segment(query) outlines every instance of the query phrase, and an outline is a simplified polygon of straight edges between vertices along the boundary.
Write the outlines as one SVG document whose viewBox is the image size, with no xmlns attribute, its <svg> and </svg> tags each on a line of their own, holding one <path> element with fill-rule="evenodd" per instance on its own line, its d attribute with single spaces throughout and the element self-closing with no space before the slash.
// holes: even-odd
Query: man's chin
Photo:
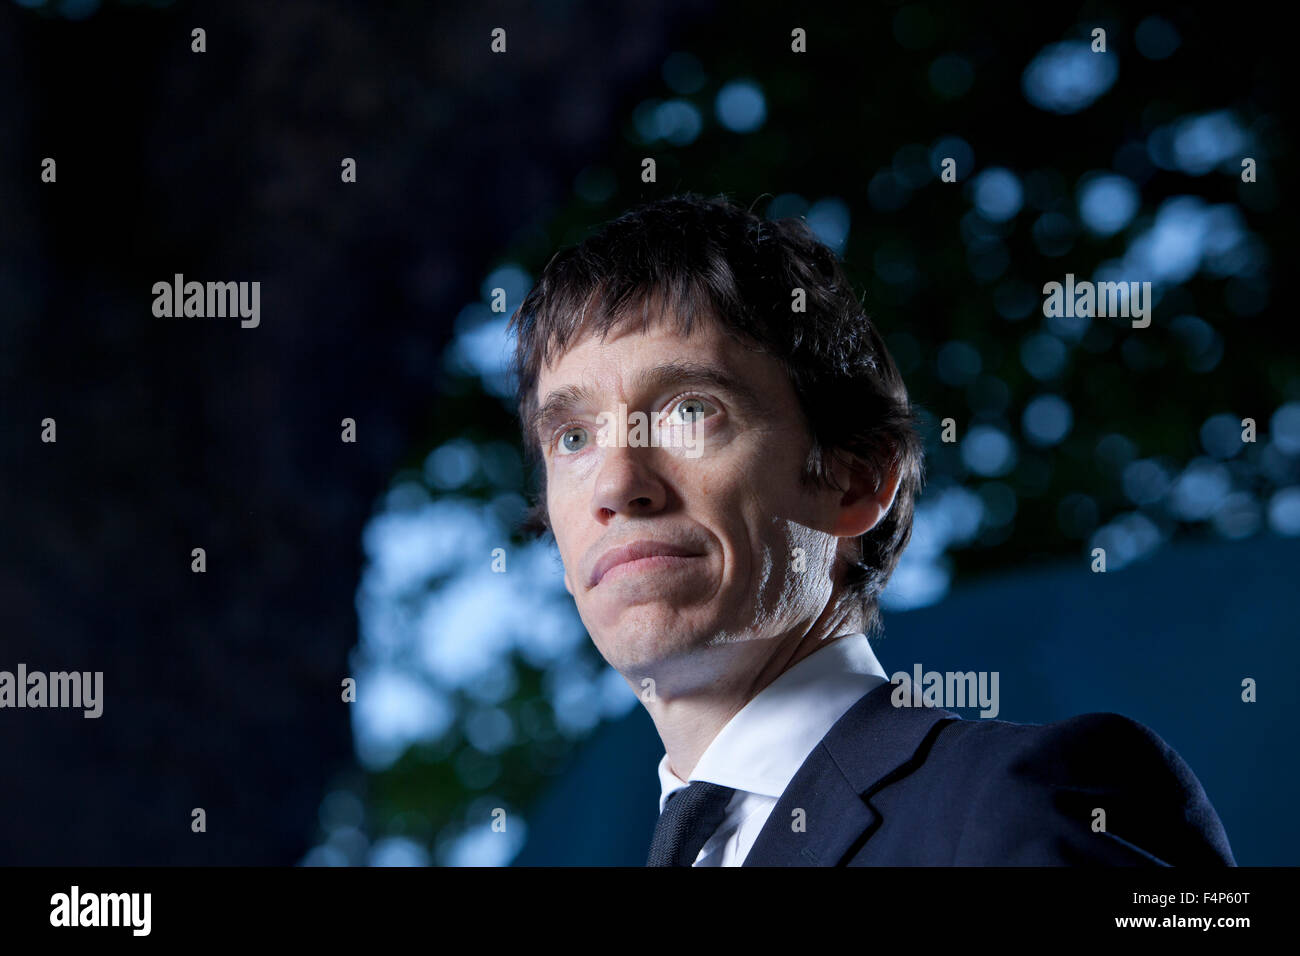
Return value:
<svg viewBox="0 0 1300 956">
<path fill-rule="evenodd" d="M 627 609 L 614 620 L 597 629 L 588 628 L 594 643 L 611 666 L 628 676 L 630 669 L 641 675 L 659 662 L 668 661 L 693 649 L 707 645 L 713 632 L 711 627 L 697 625 L 684 619 L 679 611 L 644 605 Z"/>
<path fill-rule="evenodd" d="M 646 638 L 659 638 L 667 640 L 687 639 L 696 632 L 706 629 L 689 607 L 662 601 L 654 601 L 611 608 L 600 608 L 597 612 L 582 616 L 588 625 L 589 633 L 607 635 L 610 643 L 616 644 L 631 640 L 642 640 Z"/>
</svg>

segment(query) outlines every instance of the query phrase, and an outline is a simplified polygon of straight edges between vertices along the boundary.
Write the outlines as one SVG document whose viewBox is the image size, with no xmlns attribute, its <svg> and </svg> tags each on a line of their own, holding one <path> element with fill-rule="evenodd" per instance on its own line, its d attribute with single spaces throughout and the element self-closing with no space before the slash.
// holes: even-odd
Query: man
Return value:
<svg viewBox="0 0 1300 956">
<path fill-rule="evenodd" d="M 542 486 L 529 526 L 553 532 L 579 613 L 599 651 L 642 699 L 663 741 L 660 812 L 648 865 L 1074 864 L 1235 864 L 1221 824 L 1190 768 L 1150 730 L 1116 714 L 1091 714 L 1044 726 L 962 719 L 937 707 L 902 707 L 867 639 L 880 630 L 878 597 L 910 538 L 914 501 L 923 481 L 922 446 L 903 380 L 833 255 L 800 220 L 765 221 L 725 201 L 688 195 L 642 206 L 553 258 L 512 320 L 521 418 Z"/>
</svg>

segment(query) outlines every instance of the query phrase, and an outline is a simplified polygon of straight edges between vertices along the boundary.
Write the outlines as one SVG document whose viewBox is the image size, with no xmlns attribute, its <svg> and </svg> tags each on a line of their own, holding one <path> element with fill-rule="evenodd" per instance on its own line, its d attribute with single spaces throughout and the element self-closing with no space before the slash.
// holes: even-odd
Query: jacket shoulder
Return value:
<svg viewBox="0 0 1300 956">
<path fill-rule="evenodd" d="M 1117 713 L 1089 713 L 1047 724 L 1022 724 L 992 720 L 947 722 L 937 735 L 926 762 L 948 767 L 950 777 L 964 781 L 967 788 L 966 810 L 953 851 L 954 862 L 987 865 L 1101 864 L 1106 865 L 1235 865 L 1224 829 L 1200 782 L 1183 759 L 1149 727 Z"/>
</svg>

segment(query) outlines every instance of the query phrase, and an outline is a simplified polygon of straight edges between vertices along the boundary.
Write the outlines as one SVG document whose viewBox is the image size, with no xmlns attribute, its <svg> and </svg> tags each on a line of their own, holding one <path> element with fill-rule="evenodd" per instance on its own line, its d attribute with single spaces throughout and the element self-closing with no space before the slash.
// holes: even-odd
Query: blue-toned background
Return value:
<svg viewBox="0 0 1300 956">
<path fill-rule="evenodd" d="M 1300 780 L 1294 760 L 1294 730 L 1284 719 L 1292 709 L 1294 676 L 1300 669 L 1294 631 L 1300 603 L 1291 585 L 1300 562 L 1300 543 L 1293 540 L 1262 539 L 1221 544 L 1175 546 L 1120 575 L 1094 575 L 1080 563 L 1052 565 L 998 577 L 976 586 L 960 586 L 933 608 L 887 615 L 887 635 L 872 643 L 887 674 L 923 667 L 924 671 L 998 671 L 1000 712 L 993 719 L 1040 724 L 1095 710 L 1122 713 L 1151 727 L 1190 764 L 1219 814 L 1237 860 L 1241 865 L 1294 865 L 1300 846 L 1300 830 L 1289 811 Z M 602 728 L 571 770 L 534 809 L 534 835 L 516 860 L 519 865 L 643 865 L 658 809 L 659 785 L 655 766 L 664 751 L 648 715 L 641 709 Z M 1250 676 L 1258 685 L 1257 703 L 1241 703 L 1241 681 Z M 1189 589 L 1216 595 L 1206 603 L 1185 600 Z M 978 707 L 957 709 L 964 719 L 980 720 Z"/>
<path fill-rule="evenodd" d="M 725 194 L 768 217 L 801 216 L 843 259 L 923 412 L 928 476 L 911 545 L 885 595 L 885 669 L 999 670 L 1003 719 L 1034 722 L 1109 709 L 1148 723 L 1191 763 L 1221 813 L 1240 863 L 1297 863 L 1296 780 L 1279 714 L 1293 702 L 1296 539 L 1300 534 L 1300 350 L 1277 270 L 1294 249 L 1286 177 L 1294 135 L 1282 122 L 1286 40 L 1263 22 L 1178 9 L 990 10 L 916 2 L 794 13 L 778 3 L 278 4 L 26 1 L 0 4 L 0 330 L 0 495 L 7 521 L 0 543 L 0 668 L 104 670 L 106 716 L 3 712 L 0 863 L 526 864 L 641 861 L 653 821 L 658 740 L 629 688 L 596 654 L 563 587 L 555 548 L 514 533 L 529 490 L 505 372 L 506 322 L 551 254 L 637 202 L 682 191 Z M 150 286 L 179 272 L 204 280 L 261 280 L 261 327 L 154 319 Z M 1042 287 L 1066 278 L 1152 282 L 1153 322 L 1045 316 Z M 59 420 L 58 445 L 38 442 L 44 416 Z M 189 831 L 194 806 L 208 809 L 210 834 Z M 207 548 L 209 572 L 190 573 L 192 547 Z M 45 156 L 58 158 L 58 184 L 38 178 Z M 357 183 L 340 183 L 341 158 L 357 159 Z M 357 421 L 357 443 L 339 442 L 342 418 Z M 1241 702 L 1243 678 L 1258 680 L 1258 703 Z M 507 30 L 507 54 L 492 54 L 490 31 Z M 1106 574 L 1088 569 L 1094 547 L 1107 552 Z M 192 52 L 193 28 L 207 30 L 207 53 Z M 657 160 L 657 182 L 641 181 L 643 158 Z M 944 418 L 956 422 L 957 442 L 938 440 Z M 791 52 L 794 28 L 806 30 L 807 53 Z M 346 677 L 357 680 L 356 702 L 339 700 Z"/>
</svg>

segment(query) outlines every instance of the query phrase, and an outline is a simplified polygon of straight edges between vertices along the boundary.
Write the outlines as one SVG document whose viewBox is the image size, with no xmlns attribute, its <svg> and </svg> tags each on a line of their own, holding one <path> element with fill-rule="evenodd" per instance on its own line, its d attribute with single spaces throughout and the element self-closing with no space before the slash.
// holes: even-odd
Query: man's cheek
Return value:
<svg viewBox="0 0 1300 956">
<path fill-rule="evenodd" d="M 576 597 L 575 583 L 578 579 L 579 567 L 582 549 L 575 534 L 576 528 L 574 522 L 575 513 L 563 495 L 548 490 L 547 503 L 551 529 L 561 558 L 564 585 L 567 592 Z"/>
</svg>

